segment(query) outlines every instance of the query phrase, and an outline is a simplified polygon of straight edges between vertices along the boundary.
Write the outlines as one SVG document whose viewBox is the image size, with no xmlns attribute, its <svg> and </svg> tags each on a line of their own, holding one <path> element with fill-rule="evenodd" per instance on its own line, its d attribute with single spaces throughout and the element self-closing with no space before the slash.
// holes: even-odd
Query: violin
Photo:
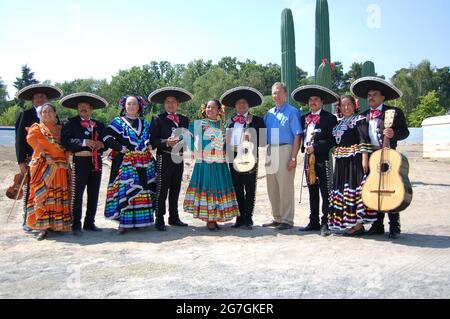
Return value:
<svg viewBox="0 0 450 319">
<path fill-rule="evenodd" d="M 316 159 L 314 153 L 308 155 L 305 151 L 305 171 L 307 178 L 307 182 L 309 186 L 314 186 L 317 182 L 317 177 L 316 173 L 315 168 Z M 314 141 L 314 133 L 311 140 L 312 141 Z M 311 143 L 308 143 L 309 147 Z"/>
<path fill-rule="evenodd" d="M 22 175 L 21 173 L 15 175 L 13 185 L 8 188 L 6 192 L 6 196 L 10 199 L 14 200 L 18 200 L 23 198 L 23 186 L 26 182 L 27 181 L 27 177 Z"/>
</svg>

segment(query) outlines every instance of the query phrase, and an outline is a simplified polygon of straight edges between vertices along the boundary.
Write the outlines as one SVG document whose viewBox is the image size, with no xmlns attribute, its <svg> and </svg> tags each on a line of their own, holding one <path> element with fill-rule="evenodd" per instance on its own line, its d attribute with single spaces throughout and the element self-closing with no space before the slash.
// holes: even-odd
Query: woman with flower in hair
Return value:
<svg viewBox="0 0 450 319">
<path fill-rule="evenodd" d="M 364 233 L 364 224 L 371 224 L 377 220 L 377 213 L 368 209 L 364 204 L 362 200 L 362 187 L 366 179 L 366 175 L 369 170 L 369 155 L 372 151 L 366 117 L 358 114 L 359 105 L 353 96 L 348 95 L 341 97 L 337 109 L 338 116 L 342 118 L 333 131 L 337 146 L 335 152 L 336 163 L 335 167 L 333 187 L 330 202 L 329 225 L 331 231 L 343 232 L 347 236 L 358 236 Z"/>
<path fill-rule="evenodd" d="M 122 234 L 128 230 L 150 227 L 154 222 L 156 178 L 156 164 L 150 150 L 150 124 L 142 118 L 147 104 L 143 98 L 138 96 L 128 96 L 121 98 L 119 104 L 122 110 L 120 116 L 114 119 L 106 130 L 104 141 L 105 145 L 113 150 L 110 156 L 112 163 L 110 179 L 107 194 L 105 213 L 106 218 L 119 221 L 119 233 Z"/>
<path fill-rule="evenodd" d="M 225 140 L 226 128 L 224 120 L 225 113 L 224 108 L 218 100 L 210 100 L 202 110 L 203 119 L 195 122 L 193 130 L 194 140 L 196 145 L 191 145 L 196 162 L 191 180 L 185 197 L 184 206 L 185 211 L 191 214 L 196 218 L 206 222 L 209 230 L 214 231 L 219 230 L 218 222 L 222 223 L 230 221 L 239 216 L 239 208 L 234 187 L 228 165 L 226 160 L 225 147 Z"/>
</svg>

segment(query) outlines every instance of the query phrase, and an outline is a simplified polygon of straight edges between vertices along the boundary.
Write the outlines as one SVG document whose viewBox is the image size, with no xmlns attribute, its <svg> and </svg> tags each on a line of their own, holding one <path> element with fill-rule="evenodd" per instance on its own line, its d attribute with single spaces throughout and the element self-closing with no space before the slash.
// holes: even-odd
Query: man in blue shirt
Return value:
<svg viewBox="0 0 450 319">
<path fill-rule="evenodd" d="M 288 93 L 285 83 L 275 83 L 272 89 L 272 96 L 276 106 L 269 111 L 264 118 L 268 133 L 268 144 L 266 168 L 267 174 L 267 187 L 272 209 L 273 221 L 268 224 L 264 224 L 263 227 L 275 227 L 279 230 L 283 230 L 292 229 L 294 225 L 295 209 L 295 203 L 294 182 L 297 165 L 297 157 L 301 146 L 303 130 L 301 123 L 301 112 L 296 108 L 287 103 Z"/>
</svg>

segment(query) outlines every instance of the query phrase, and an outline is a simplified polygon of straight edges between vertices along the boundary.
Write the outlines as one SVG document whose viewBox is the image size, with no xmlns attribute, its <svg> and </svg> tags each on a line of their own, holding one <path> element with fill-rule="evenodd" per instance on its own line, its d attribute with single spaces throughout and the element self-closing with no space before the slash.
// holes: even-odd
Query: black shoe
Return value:
<svg viewBox="0 0 450 319">
<path fill-rule="evenodd" d="M 244 224 L 241 218 L 237 218 L 237 219 L 234 225 L 230 227 L 235 228 L 239 228 L 244 225 Z"/>
<path fill-rule="evenodd" d="M 389 235 L 389 239 L 393 239 L 394 240 L 399 239 L 401 231 L 399 230 L 401 229 L 396 228 L 392 229 L 391 227 Z"/>
<path fill-rule="evenodd" d="M 364 234 L 364 235 L 368 236 L 383 235 L 385 234 L 385 231 L 383 226 L 374 225 L 370 228 L 371 229 Z"/>
<path fill-rule="evenodd" d="M 161 232 L 163 232 L 167 231 L 167 228 L 164 223 L 158 223 L 160 224 L 156 224 L 156 229 Z"/>
<path fill-rule="evenodd" d="M 169 225 L 177 227 L 188 227 L 188 224 L 184 223 L 180 220 L 176 221 L 169 221 Z"/>
<path fill-rule="evenodd" d="M 46 239 L 48 235 L 48 232 L 46 231 L 41 231 L 37 234 L 36 238 L 38 241 L 42 241 Z"/>
<path fill-rule="evenodd" d="M 82 237 L 83 233 L 81 229 L 74 229 L 72 233 L 75 237 Z"/>
<path fill-rule="evenodd" d="M 275 228 L 279 231 L 289 230 L 293 228 L 293 226 L 289 224 L 283 223 L 281 224 Z"/>
<path fill-rule="evenodd" d="M 23 227 L 23 231 L 27 233 L 30 233 L 34 231 L 29 227 L 30 226 L 25 225 Z"/>
<path fill-rule="evenodd" d="M 309 224 L 305 227 L 300 228 L 299 231 L 304 232 L 309 232 L 320 231 L 321 229 L 320 225 L 319 224 L 315 225 L 317 224 L 311 224 L 311 223 Z"/>
<path fill-rule="evenodd" d="M 327 237 L 331 235 L 331 232 L 328 226 L 327 225 L 323 225 L 325 226 L 322 226 L 320 230 L 321 234 L 319 234 L 323 237 Z"/>
<path fill-rule="evenodd" d="M 251 230 L 253 229 L 253 225 L 249 222 L 250 223 L 245 223 L 247 224 L 243 225 L 243 229 L 247 230 Z"/>
<path fill-rule="evenodd" d="M 85 225 L 83 226 L 83 230 L 87 231 L 96 232 L 102 232 L 102 229 L 99 228 L 94 224 L 90 225 Z"/>
</svg>

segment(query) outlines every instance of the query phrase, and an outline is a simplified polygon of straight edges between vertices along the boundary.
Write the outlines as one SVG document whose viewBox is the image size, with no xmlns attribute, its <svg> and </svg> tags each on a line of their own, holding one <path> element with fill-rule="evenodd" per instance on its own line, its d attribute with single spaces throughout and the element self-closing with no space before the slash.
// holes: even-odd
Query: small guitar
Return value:
<svg viewBox="0 0 450 319">
<path fill-rule="evenodd" d="M 239 173 L 248 173 L 254 170 L 257 164 L 257 160 L 254 154 L 255 146 L 252 142 L 248 141 L 244 138 L 243 142 L 238 146 L 237 151 L 237 155 L 233 162 L 233 166 L 235 170 Z M 244 127 L 244 133 L 248 128 L 249 126 L 253 119 L 253 118 L 250 114 L 249 118 Z"/>
<path fill-rule="evenodd" d="M 233 166 L 236 171 L 240 173 L 247 173 L 252 171 L 255 167 L 257 163 L 254 153 L 255 148 L 254 144 L 248 141 L 244 141 L 238 146 L 237 155 L 233 163 Z"/>
<path fill-rule="evenodd" d="M 407 158 L 400 153 L 390 148 L 390 140 L 385 137 L 382 149 L 375 152 L 371 155 L 370 162 L 370 173 L 362 189 L 362 198 L 364 203 L 369 209 L 381 212 L 400 212 L 408 208 L 412 201 L 412 197 L 413 193 L 411 184 L 408 177 L 409 171 L 409 163 Z M 385 128 L 392 128 L 395 116 L 395 110 L 389 110 L 385 112 Z"/>
</svg>

